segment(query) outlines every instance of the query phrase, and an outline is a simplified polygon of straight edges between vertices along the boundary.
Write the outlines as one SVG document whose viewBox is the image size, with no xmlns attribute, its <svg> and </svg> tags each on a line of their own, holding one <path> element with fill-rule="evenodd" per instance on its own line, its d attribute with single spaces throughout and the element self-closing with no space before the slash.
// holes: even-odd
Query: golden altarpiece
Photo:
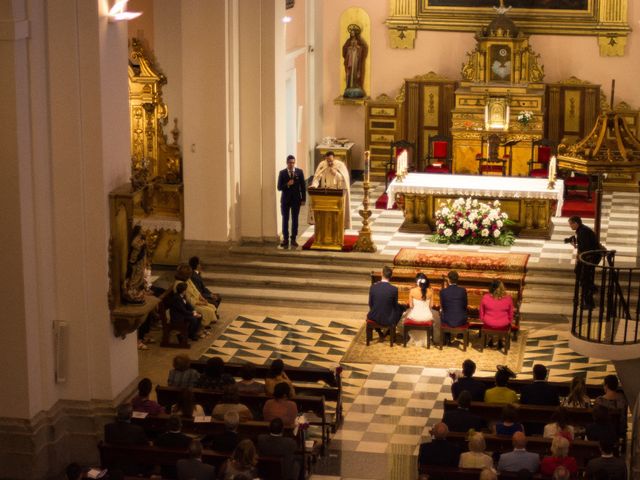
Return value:
<svg viewBox="0 0 640 480">
<path fill-rule="evenodd" d="M 145 238 L 146 262 L 149 266 L 153 264 L 175 265 L 179 262 L 183 236 L 183 203 L 182 156 L 178 141 L 179 132 L 176 119 L 172 130 L 172 142 L 168 143 L 162 127 L 167 124 L 168 110 L 162 98 L 162 87 L 167 81 L 165 77 L 155 66 L 150 56 L 138 40 L 132 39 L 129 50 L 129 95 L 131 138 L 131 181 L 110 192 L 110 277 L 109 306 L 116 336 L 123 336 L 136 330 L 147 314 L 157 306 L 159 299 L 148 294 L 138 303 L 126 302 L 124 290 L 133 242 L 132 233 L 135 226 L 139 226 Z"/>
<path fill-rule="evenodd" d="M 467 54 L 467 59 L 462 68 L 462 80 L 455 94 L 455 107 L 452 112 L 453 166 L 454 173 L 474 174 L 478 172 L 477 156 L 490 157 L 488 138 L 499 136 L 501 145 L 508 145 L 508 151 L 501 147 L 501 152 L 510 155 L 508 170 L 510 175 L 517 176 L 528 175 L 528 162 L 530 158 L 532 142 L 542 138 L 544 129 L 544 107 L 545 91 L 543 66 L 539 62 L 539 55 L 534 52 L 529 44 L 529 38 L 503 13 L 499 12 L 491 23 L 475 34 L 476 48 Z M 518 117 L 521 112 L 529 112 L 533 115 L 527 122 L 519 122 Z"/>
</svg>

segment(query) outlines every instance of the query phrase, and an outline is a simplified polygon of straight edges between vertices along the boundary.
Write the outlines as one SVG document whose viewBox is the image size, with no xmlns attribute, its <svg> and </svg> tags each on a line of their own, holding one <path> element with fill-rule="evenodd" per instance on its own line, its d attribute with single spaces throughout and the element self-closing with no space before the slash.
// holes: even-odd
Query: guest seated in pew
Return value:
<svg viewBox="0 0 640 480">
<path fill-rule="evenodd" d="M 298 414 L 298 411 L 296 403 L 290 399 L 290 385 L 284 381 L 275 386 L 273 399 L 269 399 L 265 404 L 263 410 L 263 419 L 266 421 L 270 421 L 276 418 L 280 418 L 286 427 L 294 426 L 295 420 Z"/>
<path fill-rule="evenodd" d="M 504 286 L 500 280 L 494 279 L 489 286 L 489 292 L 483 295 L 479 309 L 479 317 L 485 328 L 497 330 L 506 329 L 513 323 L 514 311 L 512 297 L 506 293 Z M 499 344 L 497 348 L 502 348 Z"/>
<path fill-rule="evenodd" d="M 241 376 L 242 380 L 236 383 L 238 390 L 239 394 L 246 394 L 259 395 L 265 393 L 265 384 L 255 381 L 256 369 L 254 365 L 250 364 L 245 364 L 242 368 L 241 372 Z"/>
<path fill-rule="evenodd" d="M 600 445 L 601 456 L 590 460 L 587 465 L 587 480 L 599 480 L 603 479 L 610 480 L 627 480 L 627 471 L 626 464 L 623 458 L 614 457 L 614 444 L 601 440 Z"/>
<path fill-rule="evenodd" d="M 268 395 L 274 395 L 275 386 L 280 383 L 283 382 L 287 383 L 290 387 L 290 392 L 289 397 L 292 398 L 295 396 L 295 391 L 293 384 L 284 371 L 284 362 L 280 359 L 275 359 L 271 364 L 265 383 L 265 390 Z"/>
<path fill-rule="evenodd" d="M 567 424 L 567 412 L 563 407 L 559 407 L 552 416 L 552 422 L 544 426 L 543 437 L 548 438 L 552 438 L 559 436 L 566 438 L 569 442 L 573 441 L 575 435 L 575 431 L 573 426 Z"/>
<path fill-rule="evenodd" d="M 167 426 L 168 431 L 161 434 L 153 442 L 155 446 L 163 448 L 182 449 L 187 450 L 191 443 L 191 438 L 183 433 L 181 432 L 182 426 L 182 422 L 179 416 L 172 415 L 169 419 Z M 177 475 L 177 471 L 175 466 L 167 465 L 161 465 L 162 478 L 175 478 Z"/>
<path fill-rule="evenodd" d="M 476 364 L 470 359 L 466 359 L 462 365 L 462 377 L 458 378 L 452 385 L 451 388 L 454 400 L 456 401 L 461 392 L 465 390 L 470 392 L 472 397 L 472 401 L 484 401 L 484 397 L 486 388 L 482 382 L 472 378 L 476 370 Z"/>
<path fill-rule="evenodd" d="M 189 389 L 184 389 L 177 404 L 172 405 L 171 410 L 171 414 L 186 417 L 197 417 L 205 415 L 203 407 L 199 404 L 194 403 L 193 392 Z"/>
<path fill-rule="evenodd" d="M 543 458 L 540 467 L 540 471 L 543 475 L 550 476 L 554 473 L 557 467 L 562 466 L 569 470 L 571 474 L 575 476 L 578 470 L 576 459 L 568 455 L 569 453 L 570 444 L 568 440 L 561 436 L 555 436 L 550 447 L 551 455 Z"/>
<path fill-rule="evenodd" d="M 586 439 L 590 441 L 604 441 L 612 444 L 616 444 L 618 440 L 617 427 L 611 421 L 608 408 L 602 405 L 596 405 L 592 412 L 594 423 L 587 425 L 585 433 Z"/>
<path fill-rule="evenodd" d="M 199 381 L 200 375 L 195 369 L 190 368 L 190 360 L 188 356 L 180 354 L 174 357 L 173 362 L 173 369 L 169 371 L 168 382 L 168 386 L 182 388 L 194 388 Z"/>
<path fill-rule="evenodd" d="M 440 291 L 440 298 L 441 312 L 440 310 L 441 326 L 460 327 L 467 323 L 468 316 L 467 312 L 468 300 L 466 289 L 457 285 L 459 274 L 455 271 L 451 271 L 447 274 L 446 287 Z M 443 343 L 448 343 L 451 339 L 443 338 Z"/>
<path fill-rule="evenodd" d="M 203 295 L 199 291 L 191 279 L 193 271 L 191 267 L 187 264 L 180 264 L 177 268 L 175 276 L 176 281 L 174 285 L 174 290 L 179 283 L 186 283 L 187 287 L 185 294 L 187 302 L 192 305 L 196 312 L 198 312 L 202 317 L 202 326 L 206 329 L 210 329 L 217 319 L 217 310 L 215 306 L 209 303 Z"/>
<path fill-rule="evenodd" d="M 440 422 L 431 429 L 432 441 L 423 443 L 420 445 L 418 461 L 419 468 L 425 465 L 450 466 L 454 467 L 458 466 L 460 457 L 460 450 L 456 444 L 447 440 L 447 436 L 449 432 L 448 426 L 444 423 Z"/>
<path fill-rule="evenodd" d="M 584 377 L 576 376 L 572 379 L 569 394 L 564 399 L 561 404 L 563 407 L 578 408 L 589 408 L 591 405 L 591 401 L 587 394 L 586 383 Z"/>
<path fill-rule="evenodd" d="M 240 441 L 240 437 L 237 430 L 240 422 L 240 418 L 237 412 L 233 411 L 227 411 L 224 416 L 224 426 L 225 430 L 222 434 L 208 435 L 203 439 L 203 444 L 213 450 L 226 453 L 234 450 Z"/>
<path fill-rule="evenodd" d="M 477 468 L 481 469 L 488 468 L 493 468 L 493 458 L 485 453 L 486 447 L 484 436 L 481 432 L 477 432 L 472 435 L 469 441 L 469 452 L 465 452 L 460 455 L 459 466 L 461 468 Z"/>
<path fill-rule="evenodd" d="M 215 480 L 215 470 L 214 466 L 202 462 L 202 445 L 200 441 L 193 439 L 188 447 L 189 451 L 189 459 L 179 459 L 176 466 L 178 476 L 178 480 Z"/>
<path fill-rule="evenodd" d="M 514 449 L 512 452 L 507 453 L 503 453 L 500 457 L 498 464 L 498 471 L 503 472 L 517 472 L 523 469 L 525 469 L 532 473 L 538 472 L 540 460 L 537 453 L 526 451 L 526 445 L 527 441 L 523 432 L 517 432 L 513 434 L 512 441 Z"/>
<path fill-rule="evenodd" d="M 219 294 L 213 293 L 206 287 L 201 276 L 201 266 L 199 257 L 194 256 L 189 259 L 189 265 L 192 270 L 191 280 L 202 295 L 208 302 L 216 307 L 216 318 L 219 319 L 218 308 L 221 302 L 221 297 Z"/>
<path fill-rule="evenodd" d="M 627 408 L 628 404 L 624 395 L 623 391 L 619 389 L 619 383 L 618 378 L 614 375 L 607 375 L 604 380 L 604 394 L 596 398 L 595 405 L 601 405 L 606 407 L 610 410 L 614 410 L 618 409 L 622 412 L 619 418 L 620 423 L 616 426 L 617 430 L 618 436 L 624 436 L 627 430 Z"/>
<path fill-rule="evenodd" d="M 134 411 L 147 413 L 153 415 L 157 415 L 165 413 L 164 408 L 156 402 L 148 398 L 152 390 L 152 381 L 148 378 L 143 378 L 138 384 L 138 393 L 131 401 L 132 406 Z"/>
<path fill-rule="evenodd" d="M 479 480 L 498 480 L 497 472 L 492 468 L 484 468 L 480 473 Z"/>
<path fill-rule="evenodd" d="M 519 402 L 515 391 L 507 387 L 509 377 L 509 373 L 501 368 L 495 375 L 495 380 L 496 386 L 490 389 L 486 390 L 485 394 L 484 401 L 490 403 L 505 403 L 510 404 Z"/>
<path fill-rule="evenodd" d="M 117 409 L 116 422 L 104 425 L 104 439 L 105 443 L 109 444 L 129 446 L 136 446 L 149 445 L 149 441 L 142 427 L 138 425 L 131 424 L 131 418 L 133 411 L 131 404 L 121 404 Z M 136 475 L 147 472 L 143 466 L 135 464 L 135 460 L 133 460 L 120 463 L 116 465 L 109 465 L 110 469 L 116 468 L 120 469 L 129 475 Z"/>
<path fill-rule="evenodd" d="M 256 448 L 252 441 L 248 439 L 243 439 L 237 446 L 233 452 L 231 457 L 223 464 L 218 478 L 221 480 L 233 480 L 238 475 L 244 474 L 252 479 L 258 476 L 256 467 L 258 459 Z"/>
<path fill-rule="evenodd" d="M 221 400 L 214 408 L 212 412 L 213 417 L 218 420 L 223 420 L 226 413 L 230 411 L 234 411 L 238 413 L 241 422 L 249 421 L 253 419 L 253 415 L 250 409 L 245 405 L 240 402 L 237 388 L 235 384 L 233 385 L 226 385 L 224 388 L 224 392 Z"/>
<path fill-rule="evenodd" d="M 470 412 L 469 409 L 471 405 L 471 393 L 467 391 L 462 391 L 457 400 L 458 404 L 458 408 L 454 410 L 446 411 L 442 420 L 442 422 L 446 424 L 451 432 L 467 432 L 471 429 L 478 431 L 482 430 L 485 426 L 484 420 L 480 417 Z"/>
<path fill-rule="evenodd" d="M 524 432 L 524 428 L 522 424 L 518 422 L 518 410 L 513 404 L 508 404 L 503 407 L 501 420 L 495 423 L 493 427 L 494 432 L 496 435 L 500 435 L 512 437 L 515 432 Z"/>
<path fill-rule="evenodd" d="M 544 365 L 540 364 L 533 365 L 533 383 L 522 386 L 520 404 L 541 405 L 555 406 L 560 405 L 559 396 L 556 388 L 549 384 L 547 380 L 548 371 Z"/>
<path fill-rule="evenodd" d="M 264 456 L 279 457 L 283 458 L 282 467 L 282 480 L 298 480 L 303 464 L 303 460 L 301 456 L 296 455 L 297 446 L 296 441 L 292 438 L 283 436 L 284 427 L 281 418 L 274 418 L 270 423 L 269 430 L 270 434 L 262 434 L 258 436 L 257 444 L 259 453 Z"/>
<path fill-rule="evenodd" d="M 200 388 L 216 390 L 221 390 L 226 385 L 233 384 L 235 381 L 232 376 L 224 373 L 224 361 L 219 357 L 212 357 L 207 360 L 204 372 L 199 378 L 196 384 L 196 388 Z"/>
<path fill-rule="evenodd" d="M 188 336 L 192 341 L 196 341 L 200 338 L 198 333 L 200 329 L 202 321 L 202 315 L 195 310 L 192 304 L 188 302 L 186 295 L 188 285 L 184 282 L 180 282 L 174 286 L 175 292 L 168 300 L 169 317 L 172 324 L 181 325 L 186 323 L 188 327 Z M 178 334 L 178 340 L 182 341 L 181 334 Z"/>
<path fill-rule="evenodd" d="M 571 472 L 564 466 L 560 465 L 554 471 L 552 475 L 552 480 L 571 480 L 572 476 Z"/>
</svg>

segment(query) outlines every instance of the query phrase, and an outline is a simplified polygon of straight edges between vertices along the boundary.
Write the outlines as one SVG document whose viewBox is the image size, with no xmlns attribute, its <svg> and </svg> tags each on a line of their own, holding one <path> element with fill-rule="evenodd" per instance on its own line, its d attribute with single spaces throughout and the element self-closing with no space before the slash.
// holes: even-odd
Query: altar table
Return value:
<svg viewBox="0 0 640 480">
<path fill-rule="evenodd" d="M 388 198 L 387 208 L 392 208 L 394 201 L 403 209 L 405 219 L 399 231 L 415 233 L 431 233 L 435 223 L 434 214 L 446 200 L 462 197 L 472 197 L 485 202 L 492 202 L 497 199 L 501 202 L 501 207 L 515 224 L 513 229 L 519 236 L 533 238 L 550 238 L 552 229 L 551 217 L 561 215 L 563 196 L 563 180 L 557 179 L 553 189 L 548 189 L 548 180 L 543 178 L 511 177 L 410 173 L 400 182 L 397 178 L 392 181 L 387 190 Z"/>
</svg>

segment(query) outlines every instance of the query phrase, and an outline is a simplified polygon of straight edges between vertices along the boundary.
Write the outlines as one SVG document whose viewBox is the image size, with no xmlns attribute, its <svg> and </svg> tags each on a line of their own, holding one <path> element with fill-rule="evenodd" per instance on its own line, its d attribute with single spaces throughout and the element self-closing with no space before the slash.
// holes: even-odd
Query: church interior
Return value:
<svg viewBox="0 0 640 480">
<path fill-rule="evenodd" d="M 0 479 L 62 479 L 69 464 L 112 470 L 107 478 L 118 478 L 115 467 L 144 461 L 157 468 L 134 472 L 148 478 L 175 478 L 175 463 L 189 453 L 109 445 L 104 428 L 138 393 L 140 379 L 151 379 L 151 396 L 167 412 L 132 418 L 152 438 L 163 432 L 182 391 L 171 382 L 179 354 L 203 379 L 211 358 L 220 358 L 239 385 L 244 363 L 256 366 L 256 379 L 264 379 L 273 360 L 282 360 L 296 392 L 298 424 L 285 426 L 285 435 L 296 439 L 301 466 L 297 480 L 480 479 L 480 470 L 431 463 L 420 447 L 437 441 L 443 416 L 460 407 L 451 394 L 465 360 L 474 360 L 478 376 L 493 388 L 496 371 L 513 373 L 509 386 L 520 394 L 541 364 L 564 402 L 576 377 L 586 386 L 587 408 L 571 408 L 572 452 L 582 476 L 602 454 L 599 443 L 584 435 L 603 393 L 627 399 L 608 413 L 619 422 L 617 452 L 631 479 L 640 478 L 639 406 L 640 382 L 640 89 L 640 4 L 631 0 L 372 0 L 0 0 L 0 111 L 3 119 L 1 263 L 16 276 L 0 280 L 5 318 L 0 327 L 0 454 Z M 392 266 L 400 304 L 409 304 L 418 271 L 428 275 L 436 319 L 450 270 L 457 270 L 469 296 L 469 324 L 446 331 L 402 321 L 391 329 L 370 319 L 371 292 L 385 266 Z M 210 414 L 222 394 L 195 387 L 192 394 L 208 416 L 183 417 L 182 431 L 205 444 L 203 459 L 218 469 L 232 461 L 205 442 L 226 426 Z M 282 237 L 281 194 L 275 186 L 291 154 L 307 188 L 291 238 Z M 171 324 L 173 293 L 180 281 L 191 286 L 194 270 L 202 282 L 195 311 L 202 328 L 196 332 Z M 515 310 L 505 330 L 490 330 L 478 319 L 490 283 L 499 279 Z M 486 451 L 497 457 L 512 450 L 511 439 L 494 433 L 503 406 L 473 400 L 471 410 L 485 419 Z M 254 411 L 254 421 L 239 427 L 246 439 L 269 434 L 264 395 L 239 397 Z M 313 188 L 314 173 L 328 154 L 347 170 L 339 187 Z M 595 235 L 595 265 L 571 242 L 575 216 Z M 258 453 L 256 478 L 285 478 L 289 462 Z M 520 395 L 520 419 L 550 420 L 557 406 L 528 405 Z M 553 439 L 527 433 L 528 449 L 548 457 Z M 466 431 L 451 431 L 448 440 L 468 449 Z M 448 211 L 460 207 L 466 223 L 446 224 Z M 491 216 L 472 233 L 476 205 Z M 612 375 L 620 380 L 620 391 L 602 389 Z M 502 471 L 500 478 L 521 478 Z"/>
</svg>

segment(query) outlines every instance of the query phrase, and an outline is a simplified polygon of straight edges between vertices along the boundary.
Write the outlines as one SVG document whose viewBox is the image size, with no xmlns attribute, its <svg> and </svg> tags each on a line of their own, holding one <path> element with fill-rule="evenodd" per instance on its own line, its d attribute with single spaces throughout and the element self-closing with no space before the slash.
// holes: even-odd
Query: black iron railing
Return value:
<svg viewBox="0 0 640 480">
<path fill-rule="evenodd" d="M 616 267 L 615 262 L 615 250 L 595 250 L 580 254 L 577 259 L 576 278 L 573 303 L 572 334 L 577 338 L 598 343 L 619 345 L 640 343 L 640 267 Z"/>
</svg>

